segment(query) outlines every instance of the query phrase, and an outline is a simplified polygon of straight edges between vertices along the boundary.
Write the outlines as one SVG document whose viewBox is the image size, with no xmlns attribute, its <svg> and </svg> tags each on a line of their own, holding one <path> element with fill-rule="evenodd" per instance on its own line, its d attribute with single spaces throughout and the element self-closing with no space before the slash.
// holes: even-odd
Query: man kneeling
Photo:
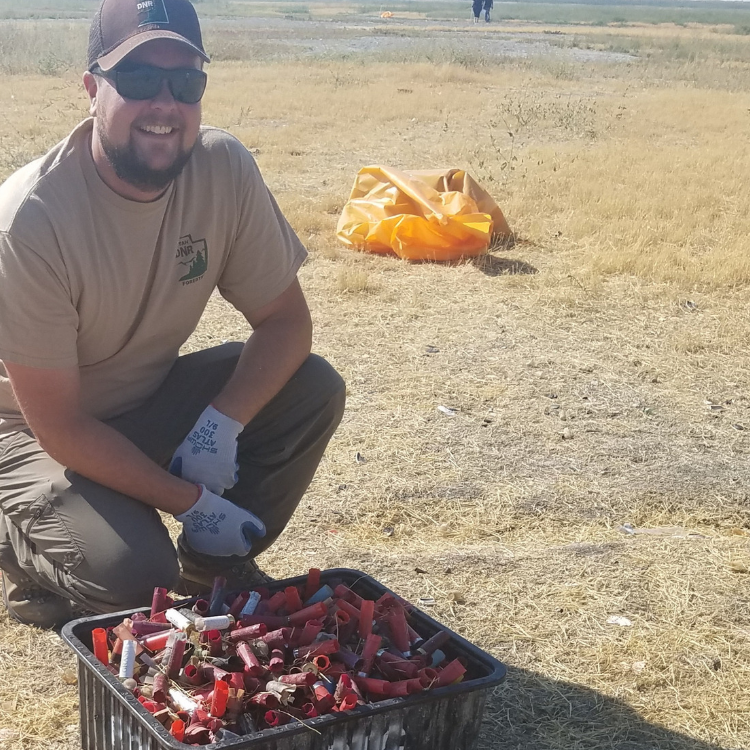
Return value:
<svg viewBox="0 0 750 750">
<path fill-rule="evenodd" d="M 47 154 L 13 174 L 0 188 L 0 563 L 4 601 L 14 620 L 54 628 L 71 617 L 71 600 L 98 613 L 146 605 L 156 585 L 188 593 L 209 588 L 215 575 L 226 575 L 230 587 L 247 588 L 267 578 L 252 560 L 278 537 L 296 508 L 343 413 L 345 384 L 323 359 L 310 354 L 312 321 L 296 273 L 307 254 L 267 189 L 248 149 L 226 132 L 201 125 L 201 99 L 206 86 L 205 55 L 196 12 L 188 0 L 103 0 L 90 29 L 88 69 L 83 77 L 92 115 Z M 245 317 L 254 331 L 247 341 L 178 356 L 216 288 Z M 183 525 L 176 550 L 156 509 L 173 515 Z"/>
</svg>

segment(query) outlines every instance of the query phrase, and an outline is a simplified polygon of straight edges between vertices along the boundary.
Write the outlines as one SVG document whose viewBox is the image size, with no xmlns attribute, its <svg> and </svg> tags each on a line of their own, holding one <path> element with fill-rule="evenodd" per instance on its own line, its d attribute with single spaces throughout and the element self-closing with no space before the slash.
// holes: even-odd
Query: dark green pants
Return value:
<svg viewBox="0 0 750 750">
<path fill-rule="evenodd" d="M 0 436 L 0 545 L 11 545 L 21 567 L 43 586 L 101 613 L 149 604 L 155 586 L 174 587 L 179 577 L 178 555 L 157 510 L 72 472 L 48 456 L 28 431 Z M 283 531 L 313 477 L 325 449 L 343 414 L 346 387 L 338 374 L 324 359 L 312 354 L 282 389 L 248 425 L 238 439 L 239 482 L 223 496 L 259 516 L 268 528 L 266 537 L 255 542 L 251 557 L 265 550 Z M 107 422 L 163 467 L 196 421 L 234 371 L 243 344 L 232 343 L 180 357 L 157 392 L 143 406 Z M 237 557 L 201 558 L 196 561 L 213 572 L 239 561 Z M 192 554 L 181 543 L 180 556 Z"/>
</svg>

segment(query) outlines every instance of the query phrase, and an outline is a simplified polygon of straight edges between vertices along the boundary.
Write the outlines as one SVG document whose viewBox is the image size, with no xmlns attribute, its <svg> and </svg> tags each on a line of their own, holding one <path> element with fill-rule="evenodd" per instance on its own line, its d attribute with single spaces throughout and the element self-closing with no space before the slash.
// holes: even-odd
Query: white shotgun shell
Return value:
<svg viewBox="0 0 750 750">
<path fill-rule="evenodd" d="M 119 677 L 121 680 L 132 679 L 134 672 L 134 666 L 136 654 L 136 641 L 132 640 L 124 640 L 122 647 L 121 660 L 119 672 Z"/>
<path fill-rule="evenodd" d="M 231 615 L 220 615 L 222 616 L 204 617 L 197 617 L 195 624 L 195 628 L 200 632 L 211 630 L 226 630 L 234 624 L 235 620 Z"/>
<path fill-rule="evenodd" d="M 169 609 L 165 611 L 165 618 L 178 630 L 185 631 L 189 630 L 194 625 L 189 618 L 188 618 L 182 613 L 175 609 Z"/>
</svg>

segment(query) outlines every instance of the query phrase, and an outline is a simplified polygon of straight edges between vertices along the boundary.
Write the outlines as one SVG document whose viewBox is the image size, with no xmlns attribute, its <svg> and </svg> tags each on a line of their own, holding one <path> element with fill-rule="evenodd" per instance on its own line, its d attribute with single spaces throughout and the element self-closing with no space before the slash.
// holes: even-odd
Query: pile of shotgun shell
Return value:
<svg viewBox="0 0 750 750">
<path fill-rule="evenodd" d="M 351 588 L 334 580 L 321 586 L 319 569 L 310 569 L 305 585 L 288 587 L 273 594 L 262 588 L 229 595 L 224 578 L 217 577 L 209 599 L 199 599 L 191 606 L 176 605 L 162 588 L 155 589 L 150 616 L 138 612 L 115 627 L 92 630 L 93 655 L 104 664 L 174 738 L 189 745 L 204 745 L 327 714 L 354 710 L 360 705 L 410 695 L 462 681 L 466 668 L 458 658 L 449 662 L 441 648 L 451 637 L 445 630 L 425 639 L 410 626 L 410 604 L 388 592 L 375 601 L 360 597 Z"/>
</svg>

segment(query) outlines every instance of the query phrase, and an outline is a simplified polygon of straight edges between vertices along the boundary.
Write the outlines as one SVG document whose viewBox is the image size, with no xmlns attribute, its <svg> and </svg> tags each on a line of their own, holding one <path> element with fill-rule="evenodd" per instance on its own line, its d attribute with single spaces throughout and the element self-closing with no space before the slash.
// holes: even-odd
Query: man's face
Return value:
<svg viewBox="0 0 750 750">
<path fill-rule="evenodd" d="M 146 100 L 126 99 L 119 95 L 113 82 L 99 75 L 86 74 L 85 81 L 91 100 L 91 111 L 95 118 L 93 153 L 96 157 L 99 146 L 118 179 L 144 193 L 161 192 L 181 172 L 189 158 L 198 136 L 201 117 L 201 104 L 183 104 L 175 100 L 165 81 L 157 97 Z M 200 58 L 179 42 L 161 39 L 149 42 L 137 48 L 123 61 L 129 64 L 144 64 L 168 69 L 201 67 Z"/>
</svg>

